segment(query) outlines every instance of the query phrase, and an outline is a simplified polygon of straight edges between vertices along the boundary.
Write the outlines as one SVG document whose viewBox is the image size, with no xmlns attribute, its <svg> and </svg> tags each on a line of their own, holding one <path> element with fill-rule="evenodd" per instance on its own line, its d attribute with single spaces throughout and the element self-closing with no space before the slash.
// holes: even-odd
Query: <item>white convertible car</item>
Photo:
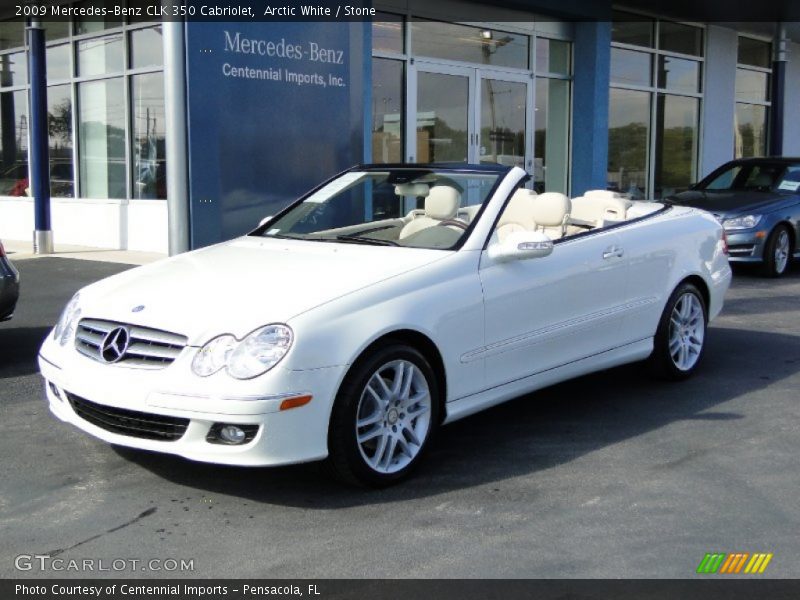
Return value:
<svg viewBox="0 0 800 600">
<path fill-rule="evenodd" d="M 373 486 L 387 485 L 408 475 L 421 460 L 438 427 L 546 385 L 645 358 L 659 375 L 678 379 L 692 374 L 702 357 L 708 322 L 720 312 L 731 275 L 723 229 L 711 215 L 691 208 L 630 202 L 610 192 L 596 191 L 571 200 L 559 192 L 536 194 L 525 187 L 529 175 L 519 168 L 460 165 L 376 165 L 355 167 L 326 182 L 246 236 L 122 273 L 88 286 L 75 295 L 41 348 L 39 363 L 52 413 L 106 442 L 209 462 L 236 465 L 275 465 L 325 459 L 341 479 Z"/>
</svg>

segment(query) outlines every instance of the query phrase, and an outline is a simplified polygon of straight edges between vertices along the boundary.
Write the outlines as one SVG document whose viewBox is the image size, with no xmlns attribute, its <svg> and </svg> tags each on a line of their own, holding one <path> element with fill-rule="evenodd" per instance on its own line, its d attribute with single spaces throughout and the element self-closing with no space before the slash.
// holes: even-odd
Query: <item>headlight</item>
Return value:
<svg viewBox="0 0 800 600">
<path fill-rule="evenodd" d="M 54 329 L 53 338 L 58 341 L 61 346 L 64 346 L 71 338 L 75 330 L 75 326 L 81 314 L 81 310 L 79 307 L 79 293 L 76 293 L 72 298 L 63 311 Z"/>
<path fill-rule="evenodd" d="M 750 229 L 756 227 L 763 217 L 760 215 L 748 215 L 744 216 L 738 217 L 723 220 L 723 226 L 725 230 L 737 230 Z"/>
<path fill-rule="evenodd" d="M 199 350 L 192 362 L 192 369 L 195 374 L 206 377 L 225 367 L 230 376 L 239 379 L 249 379 L 265 373 L 277 364 L 286 355 L 293 341 L 293 332 L 287 325 L 273 324 L 255 330 L 241 341 L 237 341 L 233 336 L 228 334 L 216 337 Z"/>
<path fill-rule="evenodd" d="M 200 349 L 194 358 L 192 364 L 192 368 L 195 374 L 205 377 L 215 373 L 227 365 L 228 358 L 233 349 L 236 347 L 237 342 L 233 335 L 224 335 L 213 339 Z"/>
</svg>

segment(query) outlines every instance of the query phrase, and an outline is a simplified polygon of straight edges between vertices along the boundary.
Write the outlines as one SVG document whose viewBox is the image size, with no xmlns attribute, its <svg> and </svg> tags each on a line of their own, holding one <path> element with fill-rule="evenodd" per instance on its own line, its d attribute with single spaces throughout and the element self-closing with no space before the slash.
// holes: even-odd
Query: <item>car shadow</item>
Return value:
<svg viewBox="0 0 800 600">
<path fill-rule="evenodd" d="M 37 359 L 39 349 L 51 327 L 12 327 L 0 327 L 0 380 L 13 377 L 29 375 L 38 372 Z"/>
<path fill-rule="evenodd" d="M 410 480 L 386 490 L 351 489 L 324 476 L 317 464 L 272 468 L 247 468 L 216 466 L 188 461 L 174 456 L 115 448 L 116 453 L 170 482 L 215 493 L 239 497 L 263 503 L 318 509 L 333 509 L 427 497 L 458 489 L 490 484 L 566 464 L 588 453 L 653 431 L 679 421 L 690 420 L 706 423 L 709 428 L 726 427 L 744 416 L 721 406 L 726 402 L 800 371 L 800 349 L 794 336 L 729 328 L 712 328 L 702 367 L 692 379 L 679 383 L 654 381 L 640 362 L 573 380 L 524 396 L 442 428 L 420 470 Z"/>
</svg>

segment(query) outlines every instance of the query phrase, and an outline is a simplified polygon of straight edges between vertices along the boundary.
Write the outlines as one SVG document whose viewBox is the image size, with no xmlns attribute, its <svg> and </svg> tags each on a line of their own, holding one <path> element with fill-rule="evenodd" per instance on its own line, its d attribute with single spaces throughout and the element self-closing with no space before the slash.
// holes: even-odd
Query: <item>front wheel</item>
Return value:
<svg viewBox="0 0 800 600">
<path fill-rule="evenodd" d="M 391 344 L 378 349 L 357 364 L 342 385 L 335 401 L 329 429 L 329 453 L 328 464 L 335 477 L 347 482 L 374 487 L 390 485 L 408 476 L 419 463 L 438 424 L 438 384 L 432 368 L 424 356 L 414 348 L 401 344 Z"/>
<path fill-rule="evenodd" d="M 765 245 L 764 251 L 763 270 L 764 276 L 776 278 L 782 276 L 787 271 L 792 253 L 792 247 L 789 229 L 784 225 L 778 225 L 771 233 Z"/>
<path fill-rule="evenodd" d="M 654 349 L 649 360 L 651 369 L 658 377 L 674 380 L 687 379 L 696 369 L 704 351 L 707 325 L 707 309 L 702 294 L 692 283 L 683 283 L 674 290 L 665 307 L 654 340 Z"/>
</svg>

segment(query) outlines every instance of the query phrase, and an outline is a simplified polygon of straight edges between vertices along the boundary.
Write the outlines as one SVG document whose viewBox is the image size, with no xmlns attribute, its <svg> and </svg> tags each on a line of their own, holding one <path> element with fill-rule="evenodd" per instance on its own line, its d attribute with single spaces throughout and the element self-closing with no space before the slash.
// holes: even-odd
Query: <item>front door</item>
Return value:
<svg viewBox="0 0 800 600">
<path fill-rule="evenodd" d="M 482 351 L 466 358 L 485 358 L 487 387 L 494 387 L 585 358 L 606 351 L 619 345 L 620 326 L 624 313 L 627 272 L 627 263 L 619 253 L 619 236 L 612 230 L 557 242 L 551 256 L 500 263 L 492 261 L 485 250 L 481 259 L 480 276 L 484 292 L 485 314 L 485 345 Z"/>
</svg>

